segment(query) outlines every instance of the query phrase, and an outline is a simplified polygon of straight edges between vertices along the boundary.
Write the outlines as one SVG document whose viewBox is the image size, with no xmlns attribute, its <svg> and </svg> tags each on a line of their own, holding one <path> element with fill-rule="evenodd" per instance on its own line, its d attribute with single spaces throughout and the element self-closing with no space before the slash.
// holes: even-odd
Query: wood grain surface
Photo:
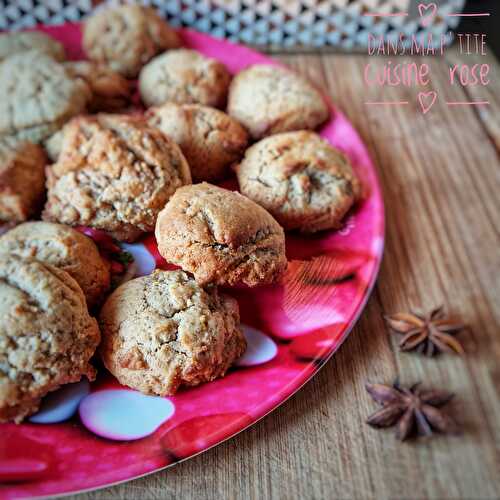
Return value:
<svg viewBox="0 0 500 500">
<path fill-rule="evenodd" d="M 285 499 L 374 498 L 491 499 L 500 497 L 500 85 L 498 66 L 492 57 L 475 59 L 492 64 L 489 88 L 465 88 L 448 83 L 448 65 L 458 61 L 473 63 L 475 57 L 451 55 L 424 59 L 431 66 L 431 87 L 440 94 L 434 106 L 424 117 L 417 102 L 418 87 L 369 88 L 363 84 L 363 69 L 368 61 L 380 66 L 385 60 L 361 55 L 282 55 L 277 57 L 307 75 L 327 91 L 360 132 L 378 168 L 383 189 L 387 216 L 386 249 L 377 285 L 363 315 L 343 346 L 310 383 L 272 414 L 228 442 L 171 469 L 135 481 L 78 497 L 90 499 Z M 464 432 L 460 437 L 438 436 L 432 439 L 401 444 L 396 441 L 392 430 L 375 431 L 363 423 L 376 406 L 364 390 L 364 381 L 391 382 L 397 377 L 405 384 L 421 380 L 424 386 L 447 389 L 457 393 L 451 407 Z M 429 308 L 442 303 L 471 327 L 460 336 L 468 355 L 464 358 L 448 355 L 433 360 L 397 352 L 397 340 L 384 326 L 383 315 L 415 307 Z M 490 101 L 490 107 L 448 107 L 444 101 L 463 101 L 471 98 Z M 366 106 L 364 102 L 386 99 L 410 101 L 405 107 Z"/>
</svg>

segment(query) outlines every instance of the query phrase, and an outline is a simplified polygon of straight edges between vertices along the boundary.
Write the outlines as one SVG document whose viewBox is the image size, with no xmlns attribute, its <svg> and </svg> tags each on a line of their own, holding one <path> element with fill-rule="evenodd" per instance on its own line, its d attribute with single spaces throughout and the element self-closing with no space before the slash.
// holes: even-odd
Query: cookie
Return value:
<svg viewBox="0 0 500 500">
<path fill-rule="evenodd" d="M 266 136 L 282 132 L 316 128 L 329 118 L 329 109 L 321 95 L 308 81 L 292 71 L 279 67 L 267 65 L 253 65 L 239 73 L 233 80 L 229 89 L 228 106 L 228 113 L 245 126 L 255 140 Z"/>
<path fill-rule="evenodd" d="M 262 140 L 248 149 L 242 162 L 237 166 L 236 171 L 241 192 L 270 212 L 286 230 L 297 229 L 306 233 L 339 227 L 342 218 L 360 196 L 360 185 L 346 156 L 336 149 L 314 132 L 306 131 L 299 131 L 275 135 Z"/>
<path fill-rule="evenodd" d="M 14 55 L 0 64 L 0 126 L 0 136 L 13 136 L 20 140 L 27 140 L 34 143 L 39 143 L 61 128 L 64 123 L 74 116 L 82 112 L 91 96 L 87 85 L 80 79 L 74 79 L 62 65 L 44 53 L 32 50 Z"/>
<path fill-rule="evenodd" d="M 38 221 L 24 223 L 12 229 L 0 238 L 0 253 L 15 255 L 24 258 L 32 258 L 56 267 L 68 273 L 80 286 L 84 294 L 89 307 L 94 307 L 110 287 L 109 266 L 103 261 L 95 244 L 92 240 L 79 232 L 67 226 L 51 223 Z"/>
<path fill-rule="evenodd" d="M 180 147 L 190 166 L 193 182 L 212 181 L 222 179 L 230 166 L 240 160 L 247 146 L 248 138 L 246 131 L 238 122 L 219 110 L 201 105 L 180 105 L 173 103 L 167 103 L 159 107 L 149 109 L 147 115 L 149 124 L 158 128 L 176 142 Z"/>
<path fill-rule="evenodd" d="M 42 207 L 45 196 L 45 173 L 46 155 L 40 146 L 24 141 L 18 141 L 13 138 L 2 138 L 0 142 L 0 221 L 9 222 L 22 222 L 37 214 Z"/>
<path fill-rule="evenodd" d="M 65 57 L 65 51 L 63 45 L 49 36 L 41 32 L 16 32 L 0 34 L 0 61 L 19 53 L 34 50 L 45 53 L 57 61 L 64 61 Z"/>
<path fill-rule="evenodd" d="M 183 49 L 176 49 L 156 57 L 141 70 L 139 78 L 139 89 L 142 100 L 148 106 L 159 105 L 169 101 L 179 104 L 199 104 L 221 108 L 225 105 L 228 88 L 231 78 L 230 74 L 224 65 L 214 59 L 208 58 L 193 50 Z"/>
<path fill-rule="evenodd" d="M 151 275 L 129 281 L 118 288 L 108 299 L 102 309 L 99 319 L 103 337 L 100 353 L 105 366 L 121 383 L 144 393 L 165 396 L 174 394 L 180 386 L 195 386 L 223 376 L 234 361 L 242 355 L 246 347 L 246 342 L 239 326 L 239 310 L 237 302 L 229 296 L 218 293 L 216 287 L 202 288 L 184 272 L 155 270 Z"/>
<path fill-rule="evenodd" d="M 50 161 L 54 163 L 56 162 L 58 158 L 61 151 L 64 134 L 65 126 L 48 137 L 43 143 L 44 148 L 47 155 Z"/>
<path fill-rule="evenodd" d="M 153 9 L 137 5 L 123 5 L 115 7 L 103 9 L 89 17 L 84 24 L 83 35 L 83 46 L 89 59 L 101 64 L 107 65 L 113 70 L 128 78 L 135 78 L 144 64 L 157 54 L 169 49 L 181 46 L 181 40 L 177 34 Z"/>
<path fill-rule="evenodd" d="M 75 226 L 84 225 L 107 231 L 118 240 L 133 241 L 143 233 L 154 230 L 157 215 L 177 188 L 191 182 L 189 167 L 178 146 L 158 130 L 147 125 L 140 119 L 125 116 L 100 114 L 92 117 L 78 117 L 65 127 L 61 152 L 57 162 L 47 169 L 48 199 L 42 216 L 44 220 Z"/>
<path fill-rule="evenodd" d="M 89 87 L 91 94 L 91 98 L 87 105 L 88 112 L 109 111 L 116 111 L 124 108 L 130 103 L 131 97 L 131 86 L 129 81 L 120 74 L 106 66 L 86 61 L 73 61 L 63 64 L 73 78 L 81 78 Z"/>
<path fill-rule="evenodd" d="M 32 259 L 25 259 L 12 255 L 0 255 L 0 361 L 0 422 L 13 421 L 18 422 L 37 410 L 43 396 L 65 384 L 79 381 L 83 375 L 94 380 L 95 371 L 89 362 L 100 340 L 100 335 L 96 320 L 89 316 L 84 296 L 79 286 L 67 272 Z"/>
<path fill-rule="evenodd" d="M 251 286 L 275 282 L 286 268 L 285 241 L 283 229 L 267 211 L 239 193 L 220 188 L 207 183 L 203 183 L 180 188 L 160 213 L 155 231 L 159 252 L 168 261 L 193 274 L 197 282 L 203 285 L 210 283 L 225 285 L 245 284 Z"/>
</svg>

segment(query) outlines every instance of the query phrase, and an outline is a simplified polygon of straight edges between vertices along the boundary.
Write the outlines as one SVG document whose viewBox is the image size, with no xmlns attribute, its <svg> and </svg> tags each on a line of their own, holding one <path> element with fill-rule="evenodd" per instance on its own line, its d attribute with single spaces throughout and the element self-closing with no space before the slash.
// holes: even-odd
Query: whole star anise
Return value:
<svg viewBox="0 0 500 500">
<path fill-rule="evenodd" d="M 404 313 L 399 313 L 385 317 L 385 319 L 391 329 L 396 332 L 404 335 L 399 344 L 400 349 L 403 351 L 415 350 L 430 357 L 436 353 L 444 351 L 464 354 L 464 350 L 461 344 L 452 336 L 464 328 L 464 325 L 451 320 L 445 317 L 443 306 L 439 306 L 426 315 L 420 312 Z"/>
<path fill-rule="evenodd" d="M 366 384 L 366 390 L 376 402 L 382 405 L 380 409 L 367 418 L 367 424 L 378 428 L 396 426 L 396 436 L 399 440 L 403 441 L 415 434 L 422 436 L 430 436 L 434 430 L 444 433 L 458 433 L 458 428 L 455 422 L 447 415 L 439 409 L 453 398 L 453 394 L 448 392 L 435 390 L 420 390 L 420 382 L 408 388 L 400 387 L 397 381 L 391 386 L 380 384 Z"/>
</svg>

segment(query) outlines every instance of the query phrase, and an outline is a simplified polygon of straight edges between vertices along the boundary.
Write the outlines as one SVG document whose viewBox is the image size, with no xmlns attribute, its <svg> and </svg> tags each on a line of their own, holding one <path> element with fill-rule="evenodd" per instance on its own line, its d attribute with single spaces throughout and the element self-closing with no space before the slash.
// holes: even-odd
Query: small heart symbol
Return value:
<svg viewBox="0 0 500 500">
<path fill-rule="evenodd" d="M 429 26 L 437 12 L 437 6 L 434 2 L 426 4 L 420 3 L 418 7 L 419 14 L 422 19 L 422 25 L 425 27 Z"/>
<path fill-rule="evenodd" d="M 428 92 L 419 92 L 418 97 L 419 102 L 421 106 L 423 114 L 425 114 L 431 109 L 435 102 L 437 98 L 437 92 L 435 91 L 432 91 Z"/>
</svg>

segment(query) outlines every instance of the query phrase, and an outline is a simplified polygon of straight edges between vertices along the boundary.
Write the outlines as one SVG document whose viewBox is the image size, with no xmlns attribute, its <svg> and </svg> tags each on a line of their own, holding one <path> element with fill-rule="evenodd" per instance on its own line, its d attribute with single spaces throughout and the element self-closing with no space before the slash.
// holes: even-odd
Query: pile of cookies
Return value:
<svg viewBox="0 0 500 500">
<path fill-rule="evenodd" d="M 329 110 L 319 92 L 305 79 L 279 66 L 253 65 L 233 77 L 222 63 L 182 46 L 182 39 L 153 10 L 133 4 L 98 11 L 84 24 L 83 45 L 89 61 L 66 62 L 62 45 L 38 32 L 0 35 L 0 168 L 0 222 L 14 227 L 0 237 L 0 421 L 19 421 L 36 411 L 44 394 L 84 376 L 93 379 L 95 371 L 90 362 L 97 349 L 106 368 L 124 384 L 148 394 L 171 395 L 181 386 L 193 386 L 222 376 L 247 347 L 240 327 L 238 304 L 233 298 L 218 291 L 218 286 L 255 286 L 277 282 L 287 267 L 284 229 L 309 233 L 338 227 L 345 214 L 360 197 L 360 185 L 346 157 L 313 131 L 329 118 Z M 132 242 L 154 230 L 161 256 L 181 269 L 173 271 L 155 270 L 151 275 L 127 281 L 110 294 L 110 267 L 92 240 L 75 229 L 82 226 L 105 232 L 120 241 Z M 213 185 L 235 172 L 241 193 Z M 145 112 L 137 113 L 131 105 L 135 80 Z"/>
</svg>

